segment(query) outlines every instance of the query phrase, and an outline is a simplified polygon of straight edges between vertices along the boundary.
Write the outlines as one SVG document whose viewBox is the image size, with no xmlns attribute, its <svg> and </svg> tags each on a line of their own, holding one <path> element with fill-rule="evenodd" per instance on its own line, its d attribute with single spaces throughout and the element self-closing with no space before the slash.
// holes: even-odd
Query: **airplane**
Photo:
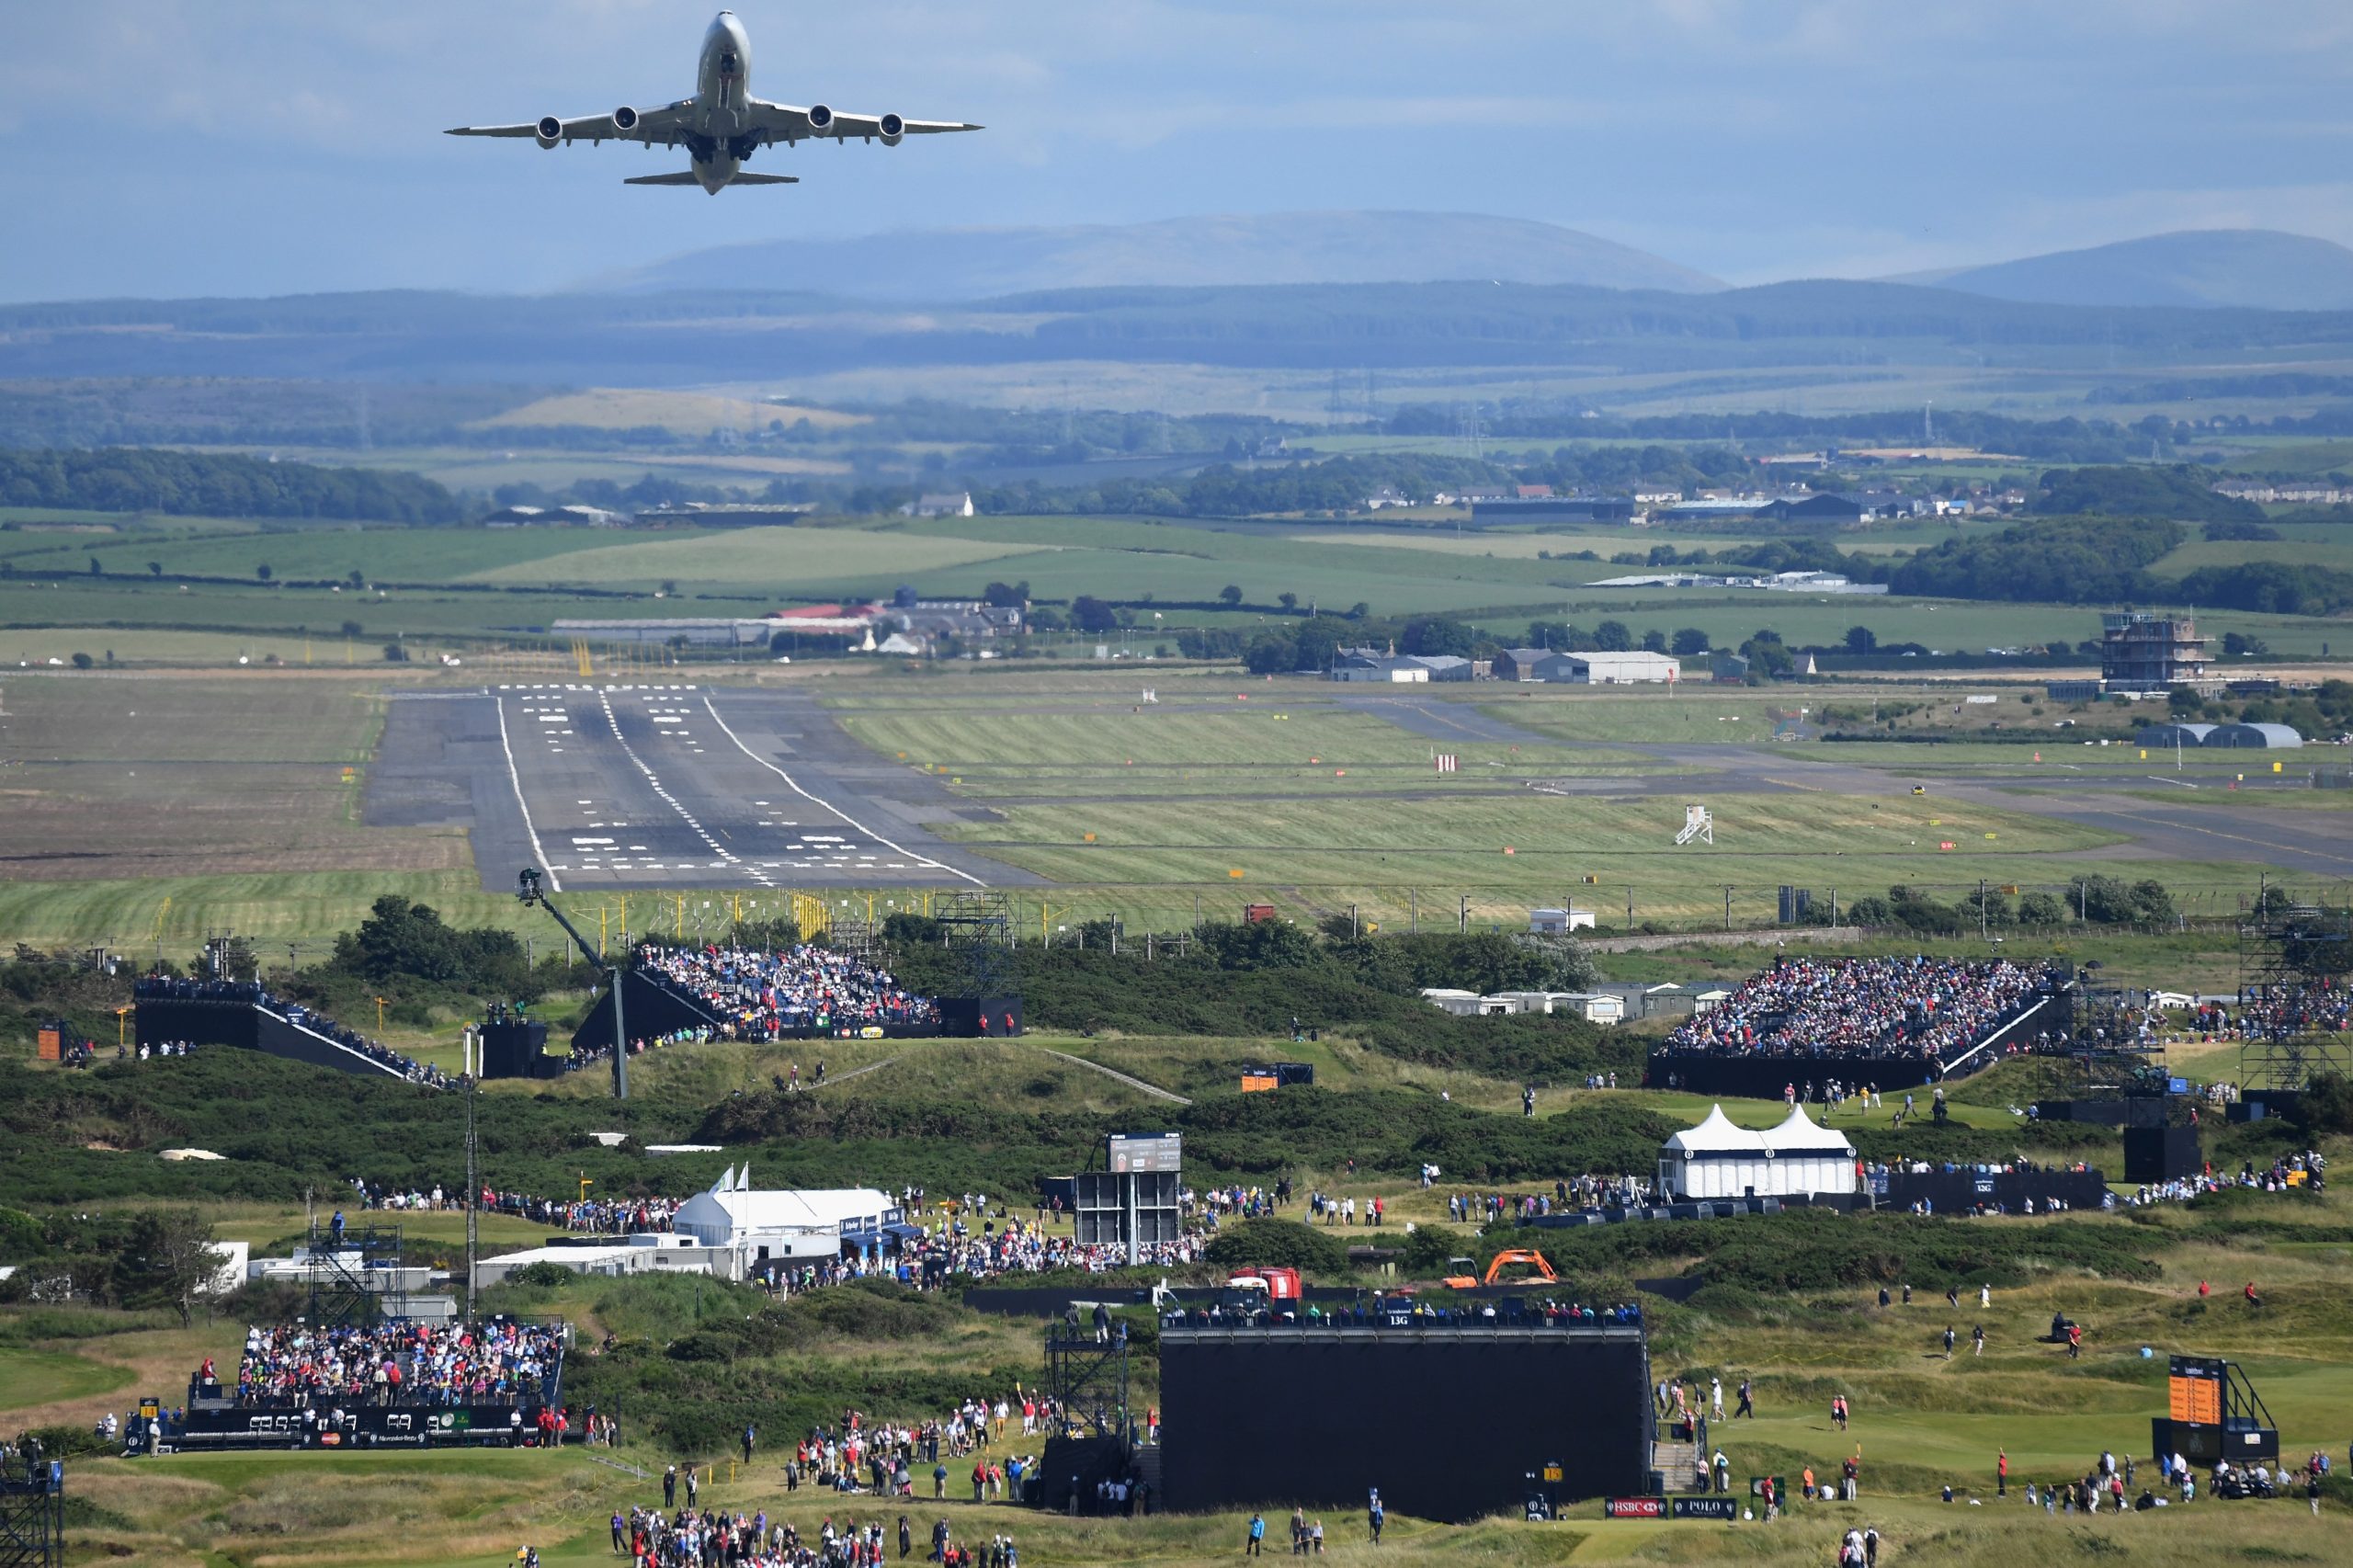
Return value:
<svg viewBox="0 0 2353 1568">
<path fill-rule="evenodd" d="M 711 196 L 731 186 L 798 184 L 794 176 L 747 172 L 743 165 L 756 150 L 780 142 L 790 148 L 804 139 L 842 142 L 853 137 L 896 147 L 908 135 L 981 131 L 977 124 L 907 119 L 894 113 L 870 116 L 839 113 L 821 103 L 805 108 L 766 102 L 749 93 L 750 48 L 746 29 L 732 11 L 722 10 L 710 25 L 701 45 L 696 95 L 662 108 L 643 109 L 624 106 L 608 114 L 564 120 L 551 114 L 530 124 L 454 128 L 446 133 L 453 136 L 533 137 L 543 150 L 584 139 L 597 144 L 608 139 L 687 149 L 692 161 L 690 170 L 625 179 L 631 186 L 700 186 Z"/>
</svg>

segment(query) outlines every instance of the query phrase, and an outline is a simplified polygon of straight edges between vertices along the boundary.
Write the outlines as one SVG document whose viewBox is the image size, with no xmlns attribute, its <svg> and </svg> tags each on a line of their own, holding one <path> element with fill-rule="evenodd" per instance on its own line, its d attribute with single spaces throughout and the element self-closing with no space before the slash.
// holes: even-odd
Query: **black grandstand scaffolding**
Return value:
<svg viewBox="0 0 2353 1568">
<path fill-rule="evenodd" d="M 403 1264 L 403 1238 L 400 1227 L 377 1224 L 353 1228 L 322 1227 L 313 1222 L 309 1234 L 307 1322 L 315 1326 L 371 1326 L 385 1315 L 382 1295 L 386 1286 L 397 1282 Z"/>
<path fill-rule="evenodd" d="M 935 905 L 934 918 L 942 927 L 946 945 L 961 960 L 965 972 L 963 995 L 992 999 L 1016 994 L 1016 979 L 1011 906 L 1006 895 L 997 892 L 959 892 Z"/>
<path fill-rule="evenodd" d="M 1097 1329 L 1077 1318 L 1075 1303 L 1072 1317 L 1050 1324 L 1044 1336 L 1047 1391 L 1060 1411 L 1065 1435 L 1129 1438 L 1133 1431 L 1129 1410 L 1128 1340 L 1116 1324 L 1098 1339 Z"/>
<path fill-rule="evenodd" d="M 10 1462 L 0 1475 L 0 1568 L 59 1568 L 64 1560 L 63 1482 L 62 1463 L 36 1457 L 24 1456 Z"/>
<path fill-rule="evenodd" d="M 2297 900 L 2281 888 L 2267 886 L 2239 924 L 2240 1002 L 2243 1009 L 2293 1005 L 2302 994 L 2320 986 L 2341 988 L 2353 981 L 2353 907 Z M 2353 1044 L 2344 1034 L 2249 1026 L 2243 1034 L 2237 1081 L 2241 1088 L 2301 1094 L 2314 1076 L 2326 1073 L 2353 1077 Z"/>
</svg>

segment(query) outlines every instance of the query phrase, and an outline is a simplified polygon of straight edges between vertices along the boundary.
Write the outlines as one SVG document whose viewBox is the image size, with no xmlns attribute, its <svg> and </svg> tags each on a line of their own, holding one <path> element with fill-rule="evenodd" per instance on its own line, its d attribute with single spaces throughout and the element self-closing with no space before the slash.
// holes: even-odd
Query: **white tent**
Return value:
<svg viewBox="0 0 2353 1568">
<path fill-rule="evenodd" d="M 1768 1131 L 1745 1131 L 1732 1123 L 1718 1105 L 1699 1126 L 1670 1136 L 1662 1146 L 1659 1165 L 1660 1190 L 1671 1199 L 1700 1200 L 1756 1197 L 1789 1197 L 1819 1193 L 1850 1194 L 1856 1190 L 1855 1151 L 1843 1135 L 1818 1126 L 1798 1106 L 1779 1126 Z"/>
<path fill-rule="evenodd" d="M 748 1164 L 739 1170 L 731 1167 L 711 1187 L 685 1200 L 674 1219 L 674 1231 L 705 1246 L 735 1248 L 753 1267 L 770 1258 L 837 1255 L 846 1237 L 877 1239 L 903 1218 L 892 1198 L 874 1189 L 755 1190 L 750 1187 Z"/>
<path fill-rule="evenodd" d="M 1785 1120 L 1762 1135 L 1774 1166 L 1778 1192 L 1852 1194 L 1856 1189 L 1855 1150 L 1845 1135 L 1813 1122 L 1802 1105 L 1795 1105 Z"/>
<path fill-rule="evenodd" d="M 1659 1172 L 1661 1192 L 1675 1198 L 1709 1199 L 1743 1196 L 1745 1191 L 1756 1188 L 1764 1179 L 1764 1148 L 1758 1134 L 1733 1125 L 1717 1104 L 1699 1126 L 1669 1136 L 1662 1147 Z"/>
</svg>

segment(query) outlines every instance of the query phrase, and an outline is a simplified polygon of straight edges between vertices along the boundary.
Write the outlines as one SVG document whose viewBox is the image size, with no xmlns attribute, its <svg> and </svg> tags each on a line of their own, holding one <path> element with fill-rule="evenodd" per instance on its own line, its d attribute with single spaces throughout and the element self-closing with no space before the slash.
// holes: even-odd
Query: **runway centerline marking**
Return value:
<svg viewBox="0 0 2353 1568">
<path fill-rule="evenodd" d="M 645 778 L 655 794 L 676 813 L 719 858 L 710 869 L 743 864 L 725 849 L 696 818 L 665 787 L 654 771 L 642 759 L 623 735 L 608 692 L 599 692 L 598 699 L 618 744 Z M 748 868 L 752 880 L 773 888 L 773 881 L 757 867 Z"/>
<path fill-rule="evenodd" d="M 983 889 L 987 883 L 965 871 L 924 857 L 870 830 L 838 808 L 807 790 L 783 768 L 750 749 L 718 712 L 709 695 L 702 697 L 703 706 L 726 737 L 748 757 L 781 778 L 795 793 L 835 814 L 846 824 L 881 845 L 922 865 L 954 876 Z"/>
</svg>

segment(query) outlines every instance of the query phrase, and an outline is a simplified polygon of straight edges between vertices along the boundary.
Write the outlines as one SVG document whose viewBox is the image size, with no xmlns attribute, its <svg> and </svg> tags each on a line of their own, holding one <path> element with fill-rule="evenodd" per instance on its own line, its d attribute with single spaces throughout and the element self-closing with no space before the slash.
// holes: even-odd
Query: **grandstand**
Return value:
<svg viewBox="0 0 2353 1568">
<path fill-rule="evenodd" d="M 1646 1083 L 1709 1093 L 1777 1099 L 1802 1079 L 1904 1089 L 1972 1072 L 1995 1060 L 2005 1047 L 2043 1035 L 2064 1040 L 2071 1022 L 2072 983 L 2056 965 L 2019 965 L 2006 960 L 1956 961 L 1921 958 L 1869 959 L 1783 958 L 1666 1036 L 1648 1060 Z"/>
<path fill-rule="evenodd" d="M 143 1048 L 182 1043 L 236 1046 L 357 1075 L 379 1074 L 435 1088 L 448 1087 L 448 1076 L 298 1003 L 279 998 L 256 983 L 147 975 L 135 982 L 133 995 L 136 1040 Z"/>
<path fill-rule="evenodd" d="M 556 1442 L 563 1430 L 562 1377 L 569 1325 L 499 1318 L 443 1326 L 396 1318 L 371 1326 L 252 1325 L 233 1379 L 221 1379 L 209 1359 L 191 1376 L 184 1417 L 165 1422 L 161 1441 L 166 1449 L 351 1448 L 460 1446 L 537 1446 Z"/>
<path fill-rule="evenodd" d="M 623 1000 L 632 1042 L 680 1037 L 770 1041 L 790 1039 L 926 1037 L 950 1032 L 956 1005 L 913 994 L 870 960 L 830 947 L 804 945 L 776 950 L 716 947 L 669 947 L 651 942 L 639 946 L 623 978 Z M 609 1008 L 593 1006 L 571 1042 L 574 1058 L 591 1059 L 611 1049 Z M 1017 1000 L 997 1004 L 1019 1011 Z"/>
</svg>

